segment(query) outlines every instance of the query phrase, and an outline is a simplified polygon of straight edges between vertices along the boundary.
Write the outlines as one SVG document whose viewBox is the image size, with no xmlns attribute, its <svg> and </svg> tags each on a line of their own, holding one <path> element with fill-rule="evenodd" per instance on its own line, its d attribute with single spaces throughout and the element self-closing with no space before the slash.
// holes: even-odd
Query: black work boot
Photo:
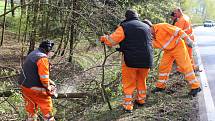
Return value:
<svg viewBox="0 0 215 121">
<path fill-rule="evenodd" d="M 165 91 L 165 88 L 160 88 L 156 87 L 156 88 L 152 90 L 152 93 L 162 92 Z"/>
<path fill-rule="evenodd" d="M 139 100 L 135 100 L 134 103 L 135 104 L 140 107 L 144 106 L 145 104 L 146 103 L 141 103 L 137 101 Z"/>
<path fill-rule="evenodd" d="M 194 98 L 197 94 L 197 93 L 201 91 L 201 88 L 200 87 L 196 89 L 191 89 L 191 91 L 187 94 L 193 96 Z"/>
<path fill-rule="evenodd" d="M 125 112 L 128 113 L 132 113 L 133 111 L 132 110 L 128 110 L 124 109 Z"/>
</svg>

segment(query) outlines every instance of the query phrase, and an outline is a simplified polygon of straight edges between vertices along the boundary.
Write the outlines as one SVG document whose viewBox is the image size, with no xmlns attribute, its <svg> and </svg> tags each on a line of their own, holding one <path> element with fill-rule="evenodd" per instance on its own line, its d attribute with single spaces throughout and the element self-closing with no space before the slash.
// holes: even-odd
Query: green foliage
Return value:
<svg viewBox="0 0 215 121">
<path fill-rule="evenodd" d="M 20 27 L 19 25 L 20 21 L 20 16 L 14 16 L 16 17 L 9 16 L 8 15 L 6 19 L 6 22 L 5 26 L 6 24 L 6 29 L 8 29 L 13 32 L 18 32 Z M 26 18 L 23 18 L 22 21 L 21 26 L 22 24 L 21 28 L 21 31 L 24 31 L 25 28 Z"/>
<path fill-rule="evenodd" d="M 4 13 L 4 9 L 5 3 L 4 1 L 0 1 L 0 14 L 3 14 Z M 11 9 L 10 8 L 9 4 L 8 6 L 7 4 L 7 10 Z"/>
<path fill-rule="evenodd" d="M 173 9 L 175 5 L 175 4 L 174 0 L 166 1 L 161 1 L 155 0 L 157 1 L 148 1 L 146 5 L 145 2 L 142 2 L 137 5 L 134 5 L 134 8 L 138 11 L 141 16 L 142 19 L 145 19 L 146 18 L 150 20 L 155 23 L 162 22 L 169 22 L 167 21 L 170 17 L 168 16 L 171 14 L 169 14 Z M 160 2 L 159 3 L 159 4 L 156 3 Z"/>
<path fill-rule="evenodd" d="M 24 105 L 22 104 L 24 104 L 23 100 L 22 95 L 16 92 L 13 92 L 13 95 L 8 98 L 9 99 L 5 98 L 6 101 L 4 101 L 0 100 L 1 104 L 0 105 L 0 114 L 8 114 L 12 113 L 10 114 L 15 114 L 15 113 L 19 115 L 17 116 L 21 119 L 25 119 L 24 118 L 26 114 L 24 107 Z"/>
</svg>

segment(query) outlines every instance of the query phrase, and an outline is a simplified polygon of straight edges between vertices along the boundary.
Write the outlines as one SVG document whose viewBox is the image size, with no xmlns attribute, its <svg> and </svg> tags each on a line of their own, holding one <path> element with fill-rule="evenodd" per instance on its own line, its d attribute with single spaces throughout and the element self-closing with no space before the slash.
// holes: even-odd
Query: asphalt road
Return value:
<svg viewBox="0 0 215 121">
<path fill-rule="evenodd" d="M 204 76 L 201 81 L 202 81 L 203 91 L 202 91 L 200 96 L 199 97 L 200 102 L 199 100 L 200 109 L 200 115 L 202 115 L 202 117 L 200 116 L 202 121 L 206 121 L 206 119 L 208 119 L 208 121 L 215 121 L 215 117 L 214 119 L 215 114 L 214 110 L 215 98 L 215 27 L 207 27 L 199 26 L 201 27 L 196 27 L 194 30 L 195 36 L 196 34 L 196 39 L 199 53 L 201 61 L 201 63 L 203 70 L 200 75 L 202 76 L 203 75 Z M 212 117 L 211 118 L 206 118 L 208 117 Z"/>
</svg>

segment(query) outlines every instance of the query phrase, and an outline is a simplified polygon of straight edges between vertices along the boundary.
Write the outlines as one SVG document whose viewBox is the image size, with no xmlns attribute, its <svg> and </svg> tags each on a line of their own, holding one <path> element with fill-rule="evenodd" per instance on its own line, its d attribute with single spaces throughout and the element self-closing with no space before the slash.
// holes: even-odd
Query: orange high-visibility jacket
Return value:
<svg viewBox="0 0 215 121">
<path fill-rule="evenodd" d="M 153 25 L 154 30 L 155 32 L 155 36 L 152 42 L 153 43 L 153 47 L 155 48 L 159 48 L 163 50 L 170 50 L 174 48 L 178 43 L 180 41 L 187 40 L 189 37 L 186 33 L 179 28 L 175 26 L 171 25 L 167 23 L 161 23 Z"/>
<path fill-rule="evenodd" d="M 107 35 L 101 37 L 100 41 L 104 42 L 106 45 L 111 46 L 111 47 L 116 45 L 120 43 L 120 42 L 124 40 L 125 36 L 124 31 L 122 26 L 118 26 L 116 30 L 111 34 L 109 36 Z"/>
<path fill-rule="evenodd" d="M 44 87 L 46 87 L 48 89 L 50 85 L 49 78 L 49 65 L 48 58 L 41 58 L 36 62 L 38 69 L 38 74 L 40 78 L 40 80 Z"/>
<path fill-rule="evenodd" d="M 183 14 L 182 15 L 179 19 L 178 17 L 176 24 L 175 22 L 175 26 L 179 27 L 180 28 L 184 31 L 185 31 L 186 34 L 190 36 L 189 37 L 194 41 L 194 38 L 193 31 L 190 19 L 187 15 Z"/>
</svg>

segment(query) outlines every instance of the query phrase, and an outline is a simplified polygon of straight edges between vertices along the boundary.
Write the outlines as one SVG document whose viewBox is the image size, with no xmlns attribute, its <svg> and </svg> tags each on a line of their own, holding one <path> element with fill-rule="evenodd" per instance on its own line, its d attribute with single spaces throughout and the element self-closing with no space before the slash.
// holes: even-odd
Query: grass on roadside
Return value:
<svg viewBox="0 0 215 121">
<path fill-rule="evenodd" d="M 113 100 L 112 101 L 111 103 L 113 107 L 113 111 L 109 111 L 108 108 L 107 104 L 105 105 L 95 106 L 90 109 L 89 110 L 84 116 L 80 118 L 80 120 L 93 121 L 97 120 L 98 121 L 156 121 L 160 120 L 165 121 L 176 121 L 180 120 L 187 121 L 198 121 L 198 105 L 197 98 L 188 96 L 187 94 L 189 91 L 188 86 L 186 82 L 182 80 L 179 80 L 177 76 L 170 80 L 169 79 L 169 83 L 165 93 L 160 93 L 154 94 L 150 93 L 150 88 L 148 91 L 148 96 L 146 104 L 142 107 L 134 106 L 134 110 L 132 114 L 124 113 L 124 112 L 121 108 L 121 98 L 119 97 Z"/>
</svg>

